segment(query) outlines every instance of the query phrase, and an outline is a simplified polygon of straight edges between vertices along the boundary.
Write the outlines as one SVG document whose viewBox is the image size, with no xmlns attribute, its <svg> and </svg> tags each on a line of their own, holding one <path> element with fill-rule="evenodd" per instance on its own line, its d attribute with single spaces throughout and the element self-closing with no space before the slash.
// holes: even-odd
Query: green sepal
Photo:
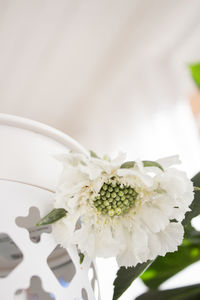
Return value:
<svg viewBox="0 0 200 300">
<path fill-rule="evenodd" d="M 133 168 L 135 165 L 135 161 L 128 161 L 124 163 L 119 167 L 122 168 Z"/>
<path fill-rule="evenodd" d="M 92 150 L 88 151 L 90 152 L 90 156 L 93 158 L 99 158 L 97 154 Z"/>
<path fill-rule="evenodd" d="M 127 267 L 122 267 L 118 270 L 116 279 L 115 280 L 113 284 L 114 286 L 114 291 L 113 300 L 117 300 L 128 288 L 137 277 L 148 267 L 151 262 L 152 261 L 148 261 L 146 262 L 141 264 L 137 264 L 137 266 L 135 267 L 131 267 L 125 268 Z"/>
<path fill-rule="evenodd" d="M 198 88 L 200 88 L 200 63 L 197 63 L 189 65 L 190 72 L 194 81 Z"/>
<path fill-rule="evenodd" d="M 159 168 L 163 171 L 164 171 L 163 167 L 157 162 L 153 161 L 143 161 L 144 168 L 145 167 L 155 167 Z"/>
<path fill-rule="evenodd" d="M 144 160 L 146 161 L 142 161 L 144 167 L 155 167 L 159 168 L 163 171 L 164 171 L 163 167 L 157 162 L 153 161 L 148 161 Z M 134 167 L 136 162 L 134 161 L 128 161 L 124 163 L 119 167 L 122 168 L 132 168 Z"/>
<path fill-rule="evenodd" d="M 184 239 L 184 240 L 181 246 L 179 246 L 178 251 L 171 253 L 167 253 L 164 257 L 158 256 L 157 258 L 146 271 L 141 277 L 141 278 L 146 286 L 151 289 L 156 289 L 164 282 L 184 269 L 194 263 L 200 260 L 200 239 L 198 234 L 192 238 L 188 239 Z"/>
<path fill-rule="evenodd" d="M 59 209 L 54 209 L 39 221 L 36 225 L 37 226 L 41 226 L 48 225 L 54 223 L 62 218 L 66 216 L 67 212 L 66 210 L 62 208 L 57 208 Z"/>
<path fill-rule="evenodd" d="M 83 253 L 79 253 L 80 263 L 81 265 L 83 263 L 85 256 Z"/>
</svg>

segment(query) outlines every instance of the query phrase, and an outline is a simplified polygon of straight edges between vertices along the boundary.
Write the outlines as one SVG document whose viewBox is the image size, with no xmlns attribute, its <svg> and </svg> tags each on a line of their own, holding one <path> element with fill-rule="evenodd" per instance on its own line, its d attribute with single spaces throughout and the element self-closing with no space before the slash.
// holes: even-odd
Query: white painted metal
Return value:
<svg viewBox="0 0 200 300">
<path fill-rule="evenodd" d="M 94 292 L 88 277 L 88 272 L 92 262 L 87 256 L 80 266 L 79 257 L 75 246 L 67 250 L 77 270 L 68 288 L 63 288 L 59 283 L 47 264 L 47 258 L 56 246 L 55 242 L 52 235 L 44 232 L 39 243 L 35 244 L 30 240 L 28 230 L 18 227 L 15 222 L 16 217 L 21 216 L 27 216 L 30 207 L 38 207 L 40 211 L 41 215 L 45 215 L 51 208 L 53 195 L 55 188 L 57 179 L 61 170 L 58 162 L 54 156 L 71 149 L 84 152 L 85 150 L 76 142 L 66 135 L 54 129 L 39 123 L 12 116 L 0 115 L 0 138 L 1 142 L 0 153 L 0 233 L 4 233 L 8 234 L 21 250 L 23 254 L 23 260 L 6 278 L 0 278 L 0 295 L 5 300 L 13 300 L 15 292 L 20 289 L 28 289 L 31 277 L 36 275 L 41 278 L 44 290 L 54 294 L 56 300 L 71 299 L 82 299 L 81 293 L 83 287 L 87 292 L 89 300 L 95 300 Z M 24 293 L 14 299 L 24 299 Z"/>
<path fill-rule="evenodd" d="M 55 158 L 55 156 L 65 152 L 69 149 L 83 152 L 87 152 L 85 149 L 69 136 L 55 129 L 38 122 L 4 114 L 0 114 L 0 139 L 1 143 L 0 152 L 0 178 L 3 179 L 14 180 L 34 185 L 36 185 L 54 192 L 61 169 L 60 163 Z"/>
</svg>

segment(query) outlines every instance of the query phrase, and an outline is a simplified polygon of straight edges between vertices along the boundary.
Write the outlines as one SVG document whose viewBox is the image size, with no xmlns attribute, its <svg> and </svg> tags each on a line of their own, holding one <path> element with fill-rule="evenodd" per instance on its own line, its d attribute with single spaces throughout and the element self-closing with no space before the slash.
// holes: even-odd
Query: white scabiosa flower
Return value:
<svg viewBox="0 0 200 300">
<path fill-rule="evenodd" d="M 97 256 L 104 257 L 115 256 L 119 266 L 135 266 L 140 263 L 155 259 L 159 255 L 163 256 L 168 252 L 177 251 L 177 246 L 182 243 L 184 231 L 181 223 L 193 199 L 193 185 L 184 172 L 175 169 L 172 165 L 179 163 L 178 157 L 165 158 L 153 163 L 140 161 L 129 163 L 124 163 L 125 155 L 121 153 L 115 160 L 103 159 L 78 153 L 70 153 L 60 157 L 63 164 L 63 170 L 56 193 L 54 207 L 67 210 L 66 216 L 53 225 L 53 233 L 58 243 L 66 247 L 76 243 L 81 252 L 93 258 Z"/>
</svg>

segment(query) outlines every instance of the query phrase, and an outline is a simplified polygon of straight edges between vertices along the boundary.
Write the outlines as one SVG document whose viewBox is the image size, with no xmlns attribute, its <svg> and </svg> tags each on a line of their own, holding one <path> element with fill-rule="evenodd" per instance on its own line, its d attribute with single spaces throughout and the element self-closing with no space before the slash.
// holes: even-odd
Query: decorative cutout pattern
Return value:
<svg viewBox="0 0 200 300">
<path fill-rule="evenodd" d="M 27 291 L 29 291 L 30 281 L 33 276 L 38 276 L 41 280 L 44 291 L 47 295 L 48 299 L 62 300 L 67 299 L 82 299 L 85 294 L 82 295 L 82 289 L 84 288 L 87 294 L 89 300 L 101 299 L 95 298 L 94 291 L 88 276 L 88 272 L 92 263 L 90 258 L 86 256 L 80 266 L 80 260 L 76 246 L 67 248 L 67 254 L 63 255 L 63 248 L 59 249 L 62 253 L 53 253 L 57 245 L 52 235 L 48 234 L 42 235 L 40 242 L 36 244 L 31 241 L 27 230 L 22 230 L 19 226 L 28 229 L 31 234 L 32 230 L 30 229 L 38 221 L 39 215 L 34 219 L 32 225 L 28 221 L 28 225 L 20 224 L 20 219 L 27 220 L 22 216 L 32 215 L 32 207 L 39 207 L 42 217 L 50 210 L 52 201 L 52 193 L 48 191 L 31 186 L 14 182 L 0 181 L 0 197 L 5 200 L 0 202 L 0 227 L 3 233 L 12 238 L 18 250 L 13 253 L 15 259 L 22 259 L 23 254 L 25 259 L 21 261 L 11 274 L 7 273 L 10 276 L 5 277 L 5 272 L 0 281 L 0 298 L 6 300 L 21 299 L 20 296 Z M 64 267 L 60 269 L 60 260 L 65 262 Z M 60 285 L 56 278 L 55 269 L 59 277 Z M 61 285 L 67 286 L 70 281 L 69 288 L 64 288 Z M 26 300 L 35 300 L 33 297 Z M 72 271 L 68 273 L 68 264 L 70 270 Z M 0 272 L 3 272 L 3 268 L 0 268 Z M 0 247 L 4 244 L 0 242 Z M 46 300 L 43 296 L 42 300 Z M 35 238 L 38 242 L 38 237 Z M 54 294 L 49 294 L 50 291 Z M 61 269 L 63 272 L 61 275 Z M 0 237 L 5 238 L 5 236 Z"/>
<path fill-rule="evenodd" d="M 86 291 L 83 287 L 82 292 L 82 299 L 84 300 L 88 300 L 88 296 Z"/>
<path fill-rule="evenodd" d="M 0 278 L 4 278 L 8 276 L 22 261 L 23 259 L 23 255 L 20 249 L 19 248 L 8 234 L 2 233 L 0 233 Z"/>
<path fill-rule="evenodd" d="M 95 295 L 95 299 L 99 299 L 100 295 L 99 297 L 99 288 L 98 284 L 96 271 L 95 268 L 94 263 L 92 263 L 88 272 L 89 282 L 90 280 L 91 285 Z"/>
<path fill-rule="evenodd" d="M 51 226 L 49 225 L 45 226 L 41 226 L 35 227 L 36 223 L 41 219 L 39 209 L 35 207 L 31 207 L 29 210 L 29 213 L 27 217 L 17 217 L 16 219 L 16 223 L 19 227 L 27 229 L 29 233 L 29 236 L 32 242 L 36 243 L 40 242 L 42 232 L 43 233 L 51 233 Z"/>
<path fill-rule="evenodd" d="M 67 251 L 67 250 L 59 246 L 56 246 L 56 247 L 47 258 L 47 262 L 51 270 L 63 288 L 64 287 L 68 287 L 74 276 L 76 272 L 74 264 Z"/>
<path fill-rule="evenodd" d="M 37 276 L 33 276 L 31 279 L 30 286 L 28 289 L 21 289 L 16 291 L 14 298 L 14 300 L 21 299 L 22 299 L 23 296 L 23 299 L 30 300 L 50 300 L 55 299 L 54 295 L 50 293 L 48 293 L 44 291 L 41 283 L 41 279 Z"/>
</svg>

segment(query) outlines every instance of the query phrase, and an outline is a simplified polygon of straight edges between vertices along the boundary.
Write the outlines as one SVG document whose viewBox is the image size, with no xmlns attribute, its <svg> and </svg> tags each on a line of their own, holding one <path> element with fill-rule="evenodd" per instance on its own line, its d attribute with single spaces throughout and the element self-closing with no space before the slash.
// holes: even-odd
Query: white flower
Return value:
<svg viewBox="0 0 200 300">
<path fill-rule="evenodd" d="M 165 158 L 157 161 L 160 167 L 156 166 L 145 167 L 141 161 L 137 161 L 131 168 L 120 168 L 125 159 L 124 154 L 120 154 L 115 160 L 106 160 L 75 153 L 70 153 L 62 156 L 63 170 L 56 194 L 54 208 L 64 208 L 67 212 L 66 216 L 53 225 L 53 232 L 57 242 L 66 248 L 70 245 L 77 244 L 81 252 L 86 254 L 93 258 L 97 256 L 104 257 L 116 256 L 119 266 L 135 266 L 148 260 L 153 260 L 159 255 L 163 256 L 168 252 L 177 251 L 177 246 L 182 243 L 184 231 L 181 223 L 193 199 L 193 185 L 184 172 L 178 170 L 172 167 L 172 164 L 179 163 L 178 157 Z"/>
</svg>

